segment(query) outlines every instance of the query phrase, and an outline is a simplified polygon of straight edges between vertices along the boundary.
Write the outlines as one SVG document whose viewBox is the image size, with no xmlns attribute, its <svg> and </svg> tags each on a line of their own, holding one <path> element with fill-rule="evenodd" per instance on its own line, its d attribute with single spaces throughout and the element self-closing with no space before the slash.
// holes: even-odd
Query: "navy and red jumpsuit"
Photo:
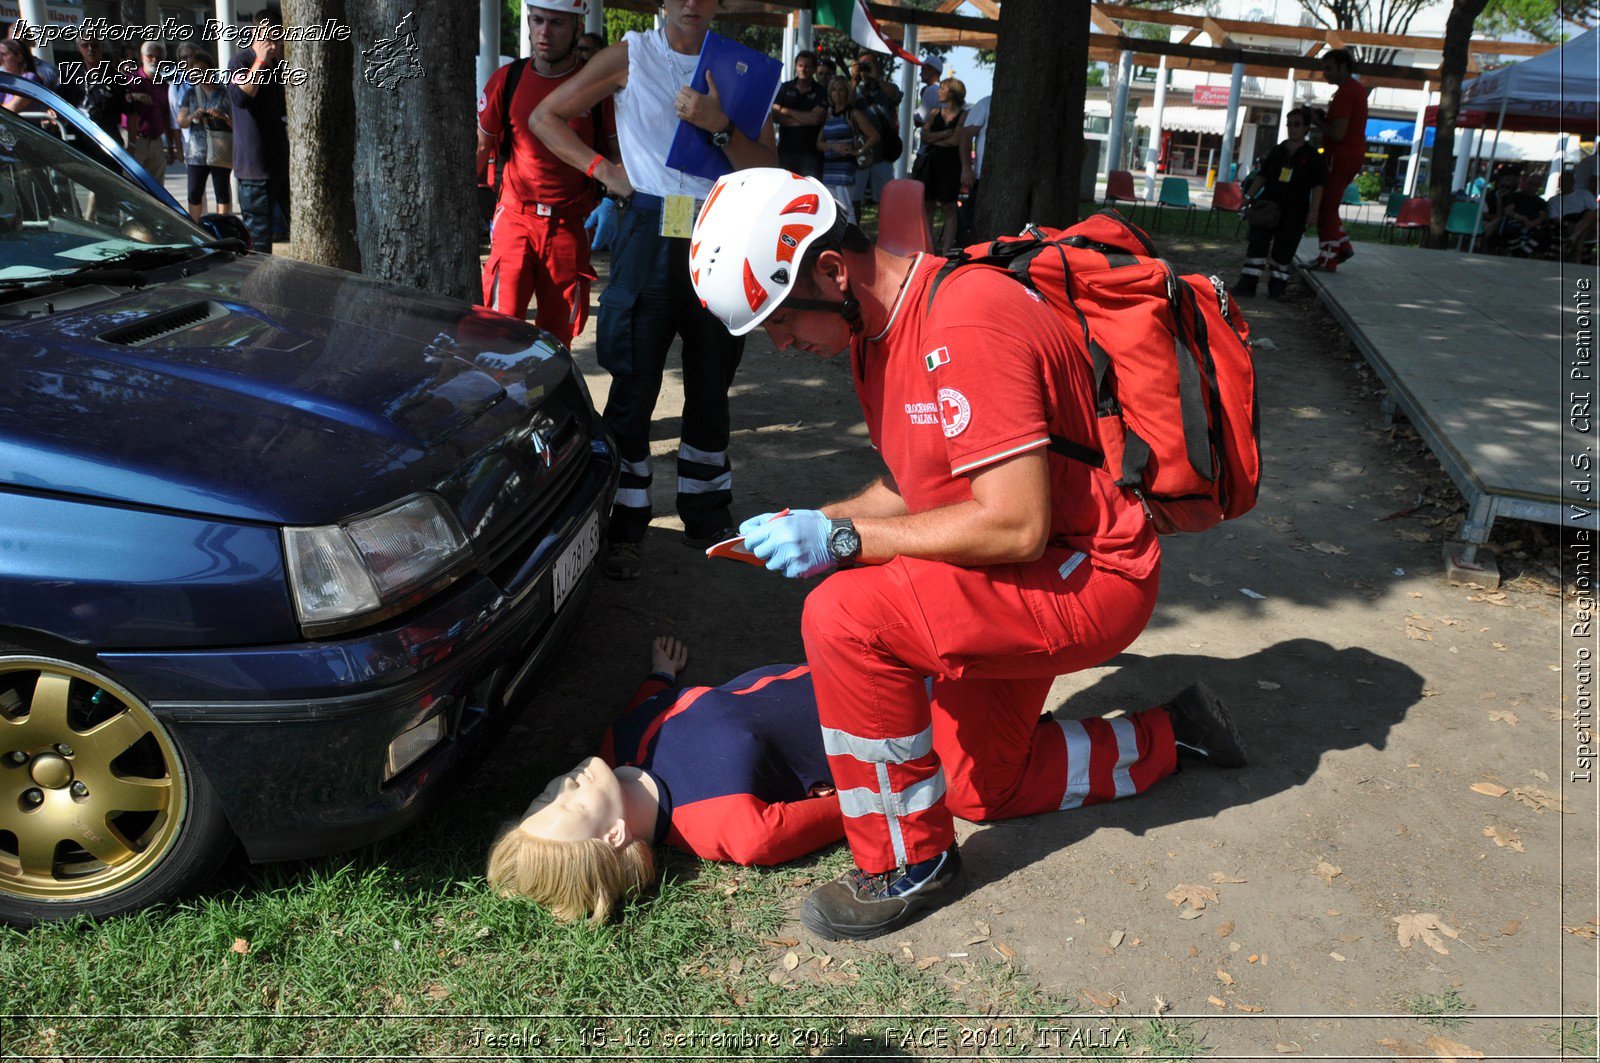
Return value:
<svg viewBox="0 0 1600 1063">
<path fill-rule="evenodd" d="M 653 843 L 672 845 L 706 859 L 767 866 L 795 859 L 844 838 L 845 827 L 819 722 L 811 671 L 807 666 L 773 665 L 753 670 L 721 686 L 679 688 L 660 674 L 648 678 L 602 740 L 600 755 L 609 765 L 642 767 L 658 782 L 662 807 Z M 989 808 L 969 800 L 958 804 L 961 815 L 978 821 L 1090 804 L 1139 793 L 1172 770 L 1175 749 L 1164 709 L 1153 708 L 1118 719 L 1061 720 L 1041 716 L 1031 744 L 1039 749 L 1032 775 L 1040 801 L 1011 808 Z M 946 763 L 960 793 L 984 792 L 960 773 L 972 770 L 972 761 L 952 755 Z"/>
</svg>

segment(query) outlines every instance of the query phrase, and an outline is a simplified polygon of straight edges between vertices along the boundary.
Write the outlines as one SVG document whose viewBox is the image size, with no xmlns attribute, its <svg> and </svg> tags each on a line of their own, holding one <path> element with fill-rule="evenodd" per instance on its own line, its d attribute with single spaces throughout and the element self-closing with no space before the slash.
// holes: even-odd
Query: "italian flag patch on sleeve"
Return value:
<svg viewBox="0 0 1600 1063">
<path fill-rule="evenodd" d="M 941 347 L 925 356 L 925 363 L 927 371 L 932 372 L 940 366 L 950 363 L 950 356 L 946 347 Z"/>
</svg>

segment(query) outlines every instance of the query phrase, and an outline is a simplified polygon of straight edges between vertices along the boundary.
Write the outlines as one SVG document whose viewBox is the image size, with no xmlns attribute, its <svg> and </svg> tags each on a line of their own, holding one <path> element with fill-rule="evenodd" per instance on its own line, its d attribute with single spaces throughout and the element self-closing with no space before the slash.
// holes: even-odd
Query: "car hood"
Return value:
<svg viewBox="0 0 1600 1063">
<path fill-rule="evenodd" d="M 570 375 L 570 358 L 556 340 L 521 321 L 367 277 L 266 256 L 249 255 L 230 261 L 198 263 L 187 275 L 131 292 L 87 288 L 54 296 L 54 311 L 0 329 L 0 484 L 219 517 L 296 525 L 328 523 L 380 508 L 408 494 L 445 483 L 501 440 L 517 436 Z"/>
</svg>

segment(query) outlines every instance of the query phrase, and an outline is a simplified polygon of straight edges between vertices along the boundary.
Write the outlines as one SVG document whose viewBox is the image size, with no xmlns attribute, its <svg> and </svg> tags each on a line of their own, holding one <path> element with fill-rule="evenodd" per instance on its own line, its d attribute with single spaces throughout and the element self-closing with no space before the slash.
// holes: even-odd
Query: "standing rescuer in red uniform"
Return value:
<svg viewBox="0 0 1600 1063">
<path fill-rule="evenodd" d="M 1050 309 L 1002 271 L 973 266 L 949 277 L 930 310 L 929 288 L 943 258 L 887 254 L 841 218 L 824 185 L 779 169 L 733 173 L 719 181 L 701 212 L 691 242 L 691 274 L 698 294 L 736 336 L 763 324 L 775 345 L 831 357 L 849 348 L 858 399 L 888 474 L 852 498 L 812 510 L 758 516 L 742 524 L 747 546 L 771 568 L 795 579 L 844 568 L 809 594 L 801 624 L 824 740 L 857 870 L 809 896 L 801 921 L 821 937 L 867 938 L 887 933 L 957 894 L 962 871 L 951 818 L 993 819 L 1073 807 L 1091 776 L 1114 778 L 1117 793 L 1136 792 L 1173 769 L 1145 759 L 1143 779 L 1129 776 L 1144 752 L 1176 742 L 1208 750 L 1216 764 L 1244 763 L 1236 736 L 1219 702 L 1201 687 L 1191 688 L 1166 712 L 1112 722 L 1040 719 L 1053 677 L 1100 664 L 1133 642 L 1151 615 L 1158 584 L 1159 546 L 1139 503 L 1101 471 L 1050 454 L 1049 436 L 1093 439 L 1093 383 L 1079 343 Z"/>
<path fill-rule="evenodd" d="M 478 100 L 478 168 L 480 173 L 508 127 L 511 133 L 510 158 L 494 160 L 505 171 L 492 224 L 491 247 L 483 276 L 484 304 L 497 311 L 523 319 L 532 300 L 536 306 L 535 324 L 567 344 L 583 329 L 587 317 L 590 283 L 595 279 L 584 222 L 597 201 L 591 179 L 551 151 L 530 129 L 529 118 L 534 109 L 581 66 L 576 50 L 585 0 L 527 0 L 532 57 L 503 66 L 490 78 Z M 576 135 L 608 157 L 616 156 L 614 123 L 609 101 L 569 122 Z M 508 84 L 516 81 L 508 101 Z"/>
<path fill-rule="evenodd" d="M 1319 255 L 1313 268 L 1330 273 L 1354 255 L 1353 246 L 1339 216 L 1341 202 L 1349 184 L 1361 170 L 1365 161 L 1368 89 L 1354 78 L 1355 61 L 1348 49 L 1333 49 L 1322 58 L 1323 78 L 1337 88 L 1327 110 L 1313 112 L 1314 119 L 1323 132 L 1324 159 L 1327 175 L 1317 216 Z"/>
</svg>

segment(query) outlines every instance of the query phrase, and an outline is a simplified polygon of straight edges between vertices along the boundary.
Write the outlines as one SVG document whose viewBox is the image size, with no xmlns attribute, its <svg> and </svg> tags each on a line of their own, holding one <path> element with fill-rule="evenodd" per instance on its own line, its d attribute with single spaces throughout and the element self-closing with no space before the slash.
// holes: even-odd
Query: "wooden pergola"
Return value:
<svg viewBox="0 0 1600 1063">
<path fill-rule="evenodd" d="M 1242 63 L 1246 77 L 1283 78 L 1291 71 L 1319 72 L 1324 51 L 1351 46 L 1442 53 L 1443 38 L 1405 34 L 1379 33 L 1222 19 L 1107 3 L 1094 3 L 1090 11 L 1089 59 L 1116 63 L 1123 52 L 1132 52 L 1135 65 L 1154 66 L 1165 56 L 1168 68 L 1227 74 Z M 1000 0 L 946 0 L 937 11 L 925 11 L 891 3 L 868 3 L 868 8 L 881 25 L 897 34 L 907 25 L 918 26 L 918 46 L 959 46 L 986 49 L 996 48 Z M 725 0 L 723 18 L 777 27 L 785 26 L 791 12 L 812 10 L 810 0 Z M 1362 63 L 1361 80 L 1371 87 L 1418 88 L 1425 81 L 1439 82 L 1440 67 Z M 1523 58 L 1548 52 L 1555 44 L 1473 40 L 1469 46 L 1468 76 L 1481 73 L 1486 55 Z M 1164 24 L 1183 32 L 1180 38 L 1165 41 L 1143 38 L 1125 31 L 1126 23 Z M 605 0 L 610 7 L 654 14 L 659 10 L 654 0 Z M 982 12 L 976 16 L 955 13 L 965 1 Z M 1203 35 L 1209 43 L 1196 43 Z"/>
</svg>

